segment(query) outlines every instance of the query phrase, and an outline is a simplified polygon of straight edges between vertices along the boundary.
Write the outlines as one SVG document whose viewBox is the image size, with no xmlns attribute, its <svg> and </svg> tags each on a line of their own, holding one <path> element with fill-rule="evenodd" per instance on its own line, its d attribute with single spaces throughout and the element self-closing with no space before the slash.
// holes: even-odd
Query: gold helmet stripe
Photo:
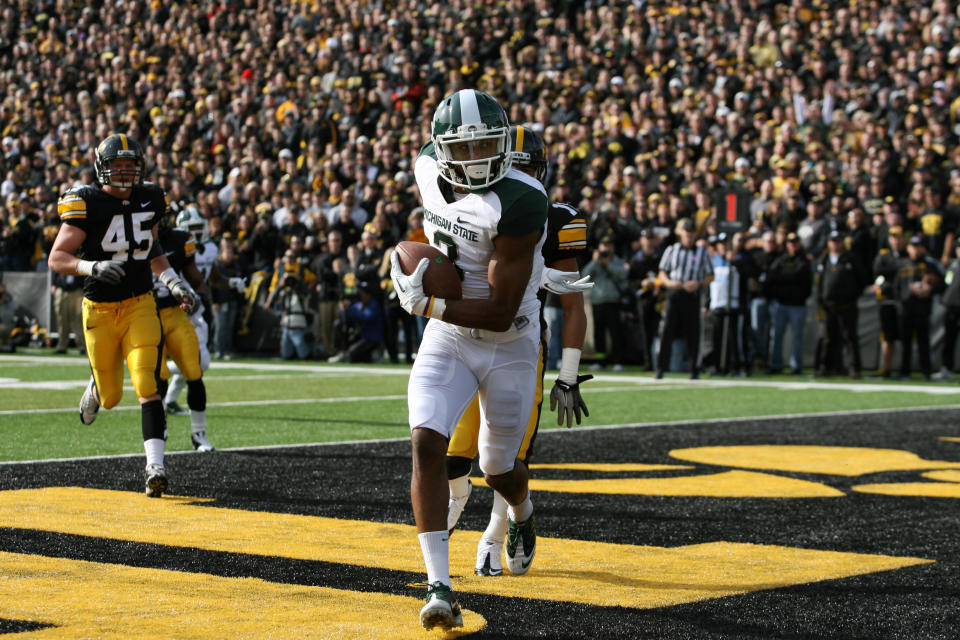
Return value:
<svg viewBox="0 0 960 640">
<path fill-rule="evenodd" d="M 128 140 L 126 136 L 126 135 L 121 133 L 119 136 L 121 141 L 122 149 L 125 150 L 129 150 Z"/>
<path fill-rule="evenodd" d="M 520 152 L 523 150 L 524 128 L 523 126 L 517 126 L 516 137 L 516 146 L 515 151 Z"/>
</svg>

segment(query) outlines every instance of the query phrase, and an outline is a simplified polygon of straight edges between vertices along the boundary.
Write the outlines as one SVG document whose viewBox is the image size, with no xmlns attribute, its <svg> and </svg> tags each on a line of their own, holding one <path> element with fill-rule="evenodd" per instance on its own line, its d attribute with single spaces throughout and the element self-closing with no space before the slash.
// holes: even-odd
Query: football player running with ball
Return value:
<svg viewBox="0 0 960 640">
<path fill-rule="evenodd" d="M 557 410 L 558 425 L 581 423 L 581 413 L 589 415 L 579 389 L 580 383 L 592 379 L 591 375 L 577 375 L 587 323 L 582 292 L 594 286 L 587 278 L 579 279 L 579 261 L 586 258 L 587 220 L 574 208 L 566 204 L 553 203 L 549 205 L 546 239 L 542 251 L 546 267 L 543 273 L 541 299 L 545 299 L 547 291 L 558 294 L 563 311 L 562 338 L 562 356 L 559 374 L 551 392 L 551 410 Z M 464 508 L 472 490 L 469 478 L 472 461 L 477 454 L 477 439 L 480 422 L 479 402 L 475 398 L 461 418 L 448 447 L 447 462 L 450 490 L 447 527 L 452 532 Z M 508 536 L 507 504 L 503 496 L 495 492 L 489 523 L 478 545 L 475 573 L 480 576 L 498 576 L 502 574 L 501 555 L 506 537 L 508 560 L 518 539 Z M 542 141 L 534 131 L 521 126 L 511 128 L 512 165 L 543 183 L 546 175 L 546 158 Z M 536 378 L 536 400 L 529 416 L 523 441 L 518 456 L 518 464 L 526 466 L 535 438 L 541 413 L 544 365 L 549 338 L 543 334 Z M 529 566 L 508 562 L 509 570 L 515 574 L 525 573 Z"/>
<path fill-rule="evenodd" d="M 543 264 L 541 248 L 545 238 L 548 198 L 539 181 L 511 167 L 509 125 L 506 114 L 494 98 L 478 90 L 464 89 L 443 98 L 433 115 L 431 140 L 421 151 L 415 163 L 415 177 L 424 205 L 424 230 L 430 243 L 444 252 L 463 274 L 462 300 L 435 299 L 423 293 L 422 278 L 429 261 L 424 257 L 410 275 L 403 274 L 396 251 L 392 255 L 392 278 L 402 307 L 411 313 L 430 317 L 408 384 L 408 408 L 412 445 L 411 501 L 427 572 L 428 591 L 419 619 L 425 628 L 462 626 L 461 610 L 451 590 L 447 520 L 448 485 L 445 460 L 449 440 L 460 417 L 479 390 L 483 417 L 478 436 L 479 464 L 488 484 L 506 498 L 509 535 L 519 541 L 507 558 L 509 565 L 528 568 L 534 557 L 536 537 L 526 467 L 516 462 L 535 397 L 540 335 L 538 291 Z"/>
<path fill-rule="evenodd" d="M 122 393 L 124 359 L 127 363 L 133 385 L 140 402 L 143 439 L 146 456 L 146 496 L 159 498 L 167 488 L 167 474 L 163 463 L 166 428 L 164 409 L 158 392 L 162 334 L 153 291 L 153 274 L 157 275 L 185 311 L 196 306 L 195 295 L 170 266 L 157 239 L 157 225 L 167 208 L 167 199 L 160 186 L 143 182 L 144 160 L 139 144 L 124 134 L 113 134 L 102 141 L 96 149 L 95 170 L 98 184 L 74 187 L 59 197 L 58 210 L 62 223 L 48 258 L 49 269 L 61 274 L 85 276 L 82 310 L 85 342 L 93 375 L 80 402 L 81 422 L 91 425 L 101 405 L 109 410 L 119 402 Z"/>
</svg>

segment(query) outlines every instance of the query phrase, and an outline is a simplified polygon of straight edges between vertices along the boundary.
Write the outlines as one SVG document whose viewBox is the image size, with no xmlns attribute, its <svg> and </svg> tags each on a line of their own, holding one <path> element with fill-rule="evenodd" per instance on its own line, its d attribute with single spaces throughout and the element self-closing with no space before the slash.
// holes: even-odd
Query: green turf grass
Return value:
<svg viewBox="0 0 960 640">
<path fill-rule="evenodd" d="M 208 403 L 208 435 L 215 446 L 222 448 L 407 437 L 406 394 L 408 366 L 336 366 L 312 363 L 286 363 L 276 360 L 245 360 L 224 365 L 216 362 L 205 375 Z M 650 374 L 628 369 L 623 375 L 610 374 L 583 384 L 582 391 L 591 413 L 584 426 L 664 422 L 893 408 L 957 405 L 955 393 L 930 394 L 921 389 L 954 391 L 955 383 L 891 383 L 877 380 L 858 381 L 854 387 L 849 379 L 815 380 L 793 376 L 709 379 L 693 383 L 678 375 L 655 382 Z M 0 356 L 0 460 L 26 460 L 143 452 L 136 398 L 127 379 L 121 404 L 112 411 L 102 410 L 93 426 L 80 424 L 77 408 L 89 371 L 85 357 L 54 358 L 46 355 L 33 361 Z M 191 449 L 189 417 L 169 416 L 168 450 Z M 558 428 L 546 397 L 540 428 Z M 545 382 L 547 395 L 553 380 L 549 372 Z M 826 388 L 803 388 L 812 384 Z M 179 403 L 186 406 L 185 393 Z M 16 380 L 27 384 L 11 386 Z"/>
</svg>

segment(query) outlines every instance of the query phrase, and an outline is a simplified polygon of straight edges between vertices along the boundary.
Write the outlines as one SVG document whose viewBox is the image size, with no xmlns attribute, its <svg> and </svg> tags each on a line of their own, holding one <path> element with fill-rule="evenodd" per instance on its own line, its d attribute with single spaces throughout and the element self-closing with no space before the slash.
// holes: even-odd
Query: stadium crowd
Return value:
<svg viewBox="0 0 960 640">
<path fill-rule="evenodd" d="M 38 2 L 9 3 L 0 13 L 0 94 L 2 271 L 42 270 L 59 225 L 56 198 L 73 183 L 92 183 L 95 145 L 115 131 L 138 139 L 150 164 L 146 176 L 167 191 L 174 214 L 195 203 L 232 272 L 248 278 L 246 300 L 214 299 L 214 309 L 246 332 L 255 306 L 282 301 L 288 357 L 371 355 L 376 350 L 348 348 L 358 340 L 383 342 L 392 360 L 399 359 L 399 334 L 411 359 L 419 327 L 391 297 L 388 252 L 402 238 L 424 239 L 412 172 L 416 152 L 429 140 L 432 111 L 444 95 L 467 86 L 487 91 L 506 106 L 511 122 L 531 125 L 549 148 L 548 191 L 552 200 L 572 203 L 589 219 L 593 258 L 627 272 L 593 302 L 606 306 L 599 329 L 618 344 L 636 344 L 637 360 L 650 366 L 665 294 L 658 260 L 691 220 L 697 243 L 708 248 L 715 276 L 702 301 L 711 337 L 705 364 L 720 373 L 782 368 L 782 335 L 811 295 L 823 311 L 824 345 L 815 370 L 861 375 L 849 303 L 868 287 L 898 316 L 880 320 L 889 341 L 895 328 L 917 331 L 923 374 L 931 375 L 919 325 L 929 314 L 929 296 L 942 293 L 948 323 L 960 323 L 960 296 L 950 297 L 960 203 L 960 8 L 947 1 L 738 0 L 730 3 L 580 2 L 537 0 L 365 3 L 293 2 Z M 217 355 L 229 356 L 229 338 L 217 338 Z M 851 353 L 843 364 L 835 355 L 845 343 Z M 316 338 L 312 351 L 301 346 L 306 333 Z M 384 316 L 382 336 L 369 315 Z M 800 369 L 794 344 L 788 365 Z M 288 286 L 298 295 L 273 294 Z M 620 366 L 621 357 L 597 361 Z M 830 276 L 845 263 L 849 273 Z"/>
</svg>

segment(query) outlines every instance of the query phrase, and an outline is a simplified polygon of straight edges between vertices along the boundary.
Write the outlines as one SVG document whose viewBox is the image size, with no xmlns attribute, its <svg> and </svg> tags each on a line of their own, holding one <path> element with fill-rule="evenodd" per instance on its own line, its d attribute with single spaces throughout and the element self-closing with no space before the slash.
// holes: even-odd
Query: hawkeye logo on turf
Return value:
<svg viewBox="0 0 960 640">
<path fill-rule="evenodd" d="M 0 576 L 15 576 L 14 580 L 0 580 L 0 619 L 56 627 L 58 637 L 191 635 L 201 609 L 205 620 L 230 620 L 231 629 L 211 629 L 211 635 L 261 637 L 282 628 L 289 638 L 317 635 L 317 621 L 357 630 L 356 638 L 409 638 L 409 627 L 381 625 L 382 611 L 410 611 L 412 620 L 423 602 L 409 595 L 408 575 L 423 567 L 414 527 L 410 525 L 220 508 L 210 499 L 177 497 L 146 501 L 140 493 L 69 487 L 0 491 L 0 526 L 16 532 L 45 532 L 46 536 L 70 536 L 70 546 L 93 546 L 96 563 L 74 555 L 68 550 L 45 551 L 42 542 L 36 553 L 0 552 Z M 459 592 L 643 610 L 928 564 L 930 559 L 719 541 L 667 547 L 608 543 L 542 536 L 537 539 L 537 564 L 523 580 L 493 580 L 472 575 L 479 531 L 461 530 L 449 539 L 451 570 Z M 919 471 L 926 482 L 856 484 L 847 489 L 853 492 L 960 498 L 960 463 L 923 459 L 911 452 L 857 447 L 771 446 L 689 448 L 671 451 L 671 457 L 694 465 L 574 463 L 534 465 L 533 491 L 629 495 L 690 496 L 725 498 L 841 498 L 848 494 L 827 483 L 784 476 L 780 472 L 849 477 L 887 472 Z M 149 555 L 186 553 L 224 554 L 228 563 L 239 557 L 263 558 L 262 562 L 316 562 L 314 584 L 286 584 L 279 578 L 266 579 L 132 566 L 110 561 L 110 541 L 122 548 L 140 544 Z M 389 592 L 358 592 L 336 585 L 325 586 L 330 565 L 383 574 L 374 582 Z M 479 614 L 464 609 L 464 633 L 482 629 L 487 623 Z M 726 471 L 705 474 L 693 464 L 723 465 Z M 164 594 L 160 599 L 142 598 L 147 592 Z"/>
</svg>

